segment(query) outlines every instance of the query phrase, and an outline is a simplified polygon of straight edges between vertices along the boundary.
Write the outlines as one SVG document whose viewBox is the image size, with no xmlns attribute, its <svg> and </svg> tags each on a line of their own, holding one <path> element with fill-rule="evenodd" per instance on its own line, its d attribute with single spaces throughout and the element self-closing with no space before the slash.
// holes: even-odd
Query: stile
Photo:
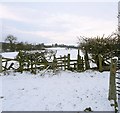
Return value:
<svg viewBox="0 0 120 113">
<path fill-rule="evenodd" d="M 80 55 L 80 50 L 78 50 L 78 55 L 76 61 L 75 59 L 71 60 L 70 58 L 70 54 L 62 56 L 61 56 L 58 58 L 57 59 L 55 55 L 53 55 L 53 61 L 51 62 L 52 61 L 48 62 L 47 60 L 43 55 L 39 54 L 30 54 L 26 52 L 20 51 L 19 52 L 16 58 L 14 59 L 4 58 L 5 66 L 3 66 L 4 70 L 9 70 L 10 68 L 15 69 L 13 67 L 14 64 L 11 64 L 11 65 L 9 68 L 8 63 L 10 61 L 17 61 L 19 63 L 19 67 L 16 69 L 15 70 L 22 73 L 24 71 L 30 71 L 32 73 L 36 74 L 38 68 L 39 69 L 41 70 L 47 68 L 50 64 L 50 66 L 52 69 L 56 69 L 58 67 L 64 70 L 69 69 L 67 70 L 72 70 L 72 72 L 74 68 L 74 70 L 83 71 L 84 69 L 84 60 Z"/>
</svg>

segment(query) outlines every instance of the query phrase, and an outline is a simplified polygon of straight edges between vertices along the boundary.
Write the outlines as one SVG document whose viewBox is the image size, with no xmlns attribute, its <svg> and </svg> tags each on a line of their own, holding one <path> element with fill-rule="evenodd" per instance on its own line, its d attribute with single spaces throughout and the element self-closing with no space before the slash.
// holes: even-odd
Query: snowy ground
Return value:
<svg viewBox="0 0 120 113">
<path fill-rule="evenodd" d="M 106 72 L 100 73 L 96 71 L 89 71 L 91 70 L 81 73 L 66 71 L 59 71 L 57 75 L 53 75 L 52 72 L 46 72 L 46 73 L 43 77 L 39 75 L 41 74 L 34 75 L 27 73 L 19 74 L 21 73 L 10 73 L 9 75 L 5 75 L 2 73 L 0 77 L 0 103 L 2 102 L 2 104 L 0 104 L 0 109 L 2 108 L 2 110 L 7 111 L 82 111 L 86 108 L 91 107 L 93 111 L 112 111 L 115 109 L 114 108 L 110 106 L 110 102 L 108 100 L 109 77 L 109 72 Z M 53 50 L 57 50 L 57 57 L 59 57 L 59 55 L 66 55 L 70 52 L 72 60 L 77 58 L 77 49 L 67 50 L 63 48 L 52 48 Z M 17 52 L 11 53 L 7 52 L 9 53 L 2 53 L 3 58 L 4 57 L 11 58 L 15 58 L 17 54 Z M 83 56 L 82 52 L 79 53 Z M 91 66 L 95 65 L 91 63 Z"/>
<path fill-rule="evenodd" d="M 56 75 L 52 75 L 52 73 L 46 73 L 44 77 L 42 77 L 38 75 L 32 75 L 28 73 L 22 73 L 24 74 L 17 73 L 11 74 L 7 76 L 1 76 L 3 84 L 2 83 L 3 93 L 2 104 L 2 106 L 3 110 L 14 111 L 14 110 L 19 111 L 71 111 L 82 111 L 86 108 L 91 107 L 93 111 L 113 111 L 114 109 L 110 106 L 110 102 L 108 100 L 108 96 L 109 72 L 100 73 L 95 71 L 96 72 L 89 71 L 82 73 L 78 73 L 66 71 L 61 71 Z"/>
</svg>

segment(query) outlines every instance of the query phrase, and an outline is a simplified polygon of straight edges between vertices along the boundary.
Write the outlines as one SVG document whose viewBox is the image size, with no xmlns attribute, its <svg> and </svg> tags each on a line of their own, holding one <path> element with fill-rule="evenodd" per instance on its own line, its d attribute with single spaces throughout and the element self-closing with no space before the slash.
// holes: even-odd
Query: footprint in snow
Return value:
<svg viewBox="0 0 120 113">
<path fill-rule="evenodd" d="M 76 107 L 76 104 L 73 104 L 74 107 Z"/>
<path fill-rule="evenodd" d="M 0 99 L 3 99 L 4 97 L 5 96 L 1 96 Z"/>
<path fill-rule="evenodd" d="M 24 90 L 24 88 L 20 88 L 22 89 L 17 89 L 20 90 Z"/>
<path fill-rule="evenodd" d="M 61 108 L 62 108 L 61 104 L 62 106 L 62 103 L 60 103 L 55 106 Z"/>
<path fill-rule="evenodd" d="M 79 92 L 75 89 L 74 90 L 75 92 Z"/>
</svg>

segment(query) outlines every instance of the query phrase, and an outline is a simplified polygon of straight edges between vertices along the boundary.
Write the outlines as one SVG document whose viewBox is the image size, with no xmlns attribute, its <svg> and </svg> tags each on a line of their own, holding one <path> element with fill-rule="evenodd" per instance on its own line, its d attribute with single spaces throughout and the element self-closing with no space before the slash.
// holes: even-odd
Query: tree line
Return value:
<svg viewBox="0 0 120 113">
<path fill-rule="evenodd" d="M 17 41 L 17 37 L 16 37 L 12 35 L 9 35 L 5 38 L 5 42 L 2 42 L 2 51 L 6 52 L 7 51 L 12 52 L 22 50 L 29 50 L 27 51 L 34 50 L 41 50 L 47 48 L 58 47 L 73 48 L 77 48 L 75 49 L 79 48 L 73 45 L 58 44 L 57 43 L 55 44 L 50 45 L 46 45 L 43 43 L 36 44 L 32 44 L 27 42 L 19 42 Z"/>
</svg>

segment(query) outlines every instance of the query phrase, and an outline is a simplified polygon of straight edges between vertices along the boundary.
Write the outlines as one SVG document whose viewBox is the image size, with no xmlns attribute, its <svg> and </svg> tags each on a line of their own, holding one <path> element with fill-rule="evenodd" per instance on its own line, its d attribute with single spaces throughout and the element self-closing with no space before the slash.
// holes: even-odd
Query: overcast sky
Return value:
<svg viewBox="0 0 120 113">
<path fill-rule="evenodd" d="M 116 2 L 38 2 L 40 3 L 34 2 L 13 3 L 9 3 L 5 2 L 7 3 L 1 3 L 0 6 L 0 12 L 1 10 L 0 16 L 1 24 L 2 38 L 2 42 L 6 36 L 10 34 L 11 34 L 17 37 L 19 42 L 20 41 L 26 41 L 32 43 L 43 43 L 48 44 L 57 43 L 62 44 L 60 43 L 69 44 L 76 44 L 77 42 L 77 36 L 85 36 L 89 37 L 106 35 L 106 36 L 117 30 L 117 25 L 118 3 Z"/>
</svg>

